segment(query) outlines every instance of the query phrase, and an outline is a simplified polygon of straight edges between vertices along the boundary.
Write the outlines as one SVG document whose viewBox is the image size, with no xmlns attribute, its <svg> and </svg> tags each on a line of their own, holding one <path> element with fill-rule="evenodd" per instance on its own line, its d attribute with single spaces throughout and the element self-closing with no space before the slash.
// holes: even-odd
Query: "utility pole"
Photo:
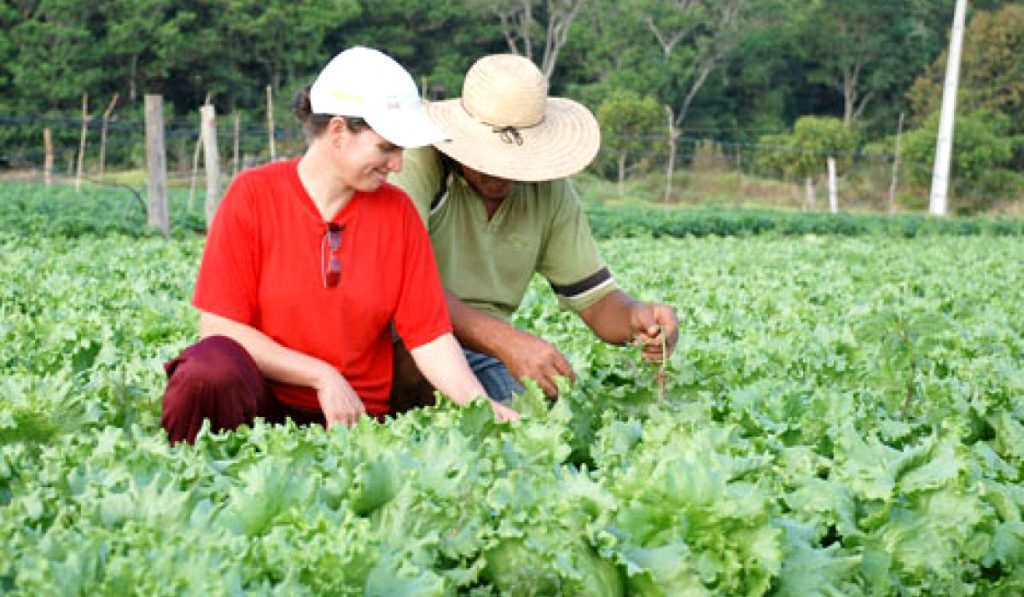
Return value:
<svg viewBox="0 0 1024 597">
<path fill-rule="evenodd" d="M 956 2 L 942 101 L 929 205 L 929 212 L 934 215 L 943 216 L 947 214 L 949 177 L 953 142 L 955 113 L 961 54 L 965 22 L 966 0 L 957 0 Z"/>
</svg>

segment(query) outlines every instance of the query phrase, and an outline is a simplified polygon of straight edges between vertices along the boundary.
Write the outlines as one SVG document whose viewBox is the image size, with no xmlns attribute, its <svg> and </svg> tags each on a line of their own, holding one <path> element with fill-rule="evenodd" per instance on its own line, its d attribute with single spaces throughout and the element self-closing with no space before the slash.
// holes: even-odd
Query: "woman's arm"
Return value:
<svg viewBox="0 0 1024 597">
<path fill-rule="evenodd" d="M 341 374 L 329 363 L 283 346 L 255 328 L 209 312 L 200 311 L 200 336 L 223 335 L 232 338 L 244 347 L 254 359 L 264 376 L 278 382 L 314 388 L 316 392 L 328 426 L 339 422 L 348 425 L 354 424 L 365 412 L 365 408 L 358 396 Z"/>
<path fill-rule="evenodd" d="M 417 366 L 431 384 L 458 404 L 463 405 L 477 397 L 486 397 L 486 392 L 469 367 L 461 348 L 451 333 L 445 334 L 430 342 L 409 350 Z M 501 421 L 518 420 L 519 413 L 492 400 L 491 405 L 497 419 Z"/>
</svg>

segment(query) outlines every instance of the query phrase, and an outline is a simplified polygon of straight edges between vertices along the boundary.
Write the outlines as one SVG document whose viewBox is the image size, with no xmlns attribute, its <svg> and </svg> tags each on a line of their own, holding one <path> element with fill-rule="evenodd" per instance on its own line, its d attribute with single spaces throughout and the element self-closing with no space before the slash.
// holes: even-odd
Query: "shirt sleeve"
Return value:
<svg viewBox="0 0 1024 597">
<path fill-rule="evenodd" d="M 427 225 L 431 205 L 442 185 L 443 169 L 439 152 L 431 146 L 406 149 L 403 152 L 403 164 L 401 170 L 391 174 L 389 181 L 403 190 L 409 195 L 423 223 Z"/>
<path fill-rule="evenodd" d="M 404 254 L 402 283 L 394 319 L 395 331 L 410 350 L 430 342 L 452 331 L 447 306 L 429 237 L 423 222 L 416 217 L 413 210 L 406 206 L 403 219 Z"/>
<path fill-rule="evenodd" d="M 218 207 L 208 233 L 193 297 L 193 304 L 196 308 L 240 322 L 251 325 L 256 315 L 256 301 L 259 272 L 257 257 L 257 233 L 251 205 L 252 199 L 251 176 L 240 176 L 230 186 Z"/>
<path fill-rule="evenodd" d="M 581 204 L 574 189 L 566 179 L 551 183 L 551 198 L 553 213 L 542 250 L 537 271 L 547 279 L 561 304 L 577 312 L 590 306 L 606 296 L 618 287 L 610 271 L 601 258 Z"/>
</svg>

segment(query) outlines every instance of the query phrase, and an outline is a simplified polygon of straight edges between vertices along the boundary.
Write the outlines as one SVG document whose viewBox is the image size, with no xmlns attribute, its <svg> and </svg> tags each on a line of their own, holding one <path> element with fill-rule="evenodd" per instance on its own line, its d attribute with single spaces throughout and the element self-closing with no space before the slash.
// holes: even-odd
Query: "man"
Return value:
<svg viewBox="0 0 1024 597">
<path fill-rule="evenodd" d="M 543 339 L 512 327 L 507 320 L 519 306 L 535 271 L 548 280 L 562 305 L 574 310 L 599 337 L 610 343 L 642 342 L 644 357 L 653 362 L 668 357 L 678 340 L 678 323 L 673 309 L 666 304 L 639 302 L 620 289 L 600 257 L 579 200 L 566 178 L 589 165 L 600 145 L 600 128 L 589 110 L 573 100 L 547 97 L 547 81 L 530 59 L 504 54 L 483 57 L 468 70 L 461 98 L 427 104 L 428 115 L 451 136 L 451 140 L 404 152 L 404 168 L 389 179 L 409 193 L 427 225 L 446 294 L 454 331 L 474 371 L 491 397 L 502 401 L 523 390 L 519 380 L 533 378 L 549 397 L 557 394 L 556 376 L 575 377 L 563 353 Z M 432 393 L 402 354 L 396 357 L 396 377 L 392 402 Z"/>
</svg>

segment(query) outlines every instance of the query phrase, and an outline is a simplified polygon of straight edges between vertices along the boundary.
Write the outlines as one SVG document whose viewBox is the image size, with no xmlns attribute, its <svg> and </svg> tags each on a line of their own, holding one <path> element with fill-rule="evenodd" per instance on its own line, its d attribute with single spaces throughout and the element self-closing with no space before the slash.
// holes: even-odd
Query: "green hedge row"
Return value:
<svg viewBox="0 0 1024 597">
<path fill-rule="evenodd" d="M 600 238 L 632 237 L 747 236 L 760 234 L 853 236 L 875 234 L 908 237 L 924 235 L 958 235 L 1024 236 L 1024 219 L 969 217 L 936 218 L 923 215 L 841 214 L 717 208 L 669 210 L 642 206 L 610 206 L 590 205 L 587 211 L 594 234 Z M 87 184 L 79 193 L 71 186 L 5 182 L 0 185 L 0 231 L 17 235 L 48 235 L 70 237 L 117 234 L 141 237 L 156 234 L 146 223 L 145 191 L 122 185 L 99 186 Z M 170 193 L 171 231 L 174 236 L 202 233 L 205 228 L 201 192 L 197 192 L 190 209 L 187 190 L 175 190 Z"/>
<path fill-rule="evenodd" d="M 154 236 L 159 233 L 147 224 L 145 189 L 137 189 L 128 185 L 113 183 L 103 185 L 85 184 L 78 192 L 72 185 L 56 185 L 48 187 L 38 183 L 4 182 L 0 184 L 0 232 L 16 235 L 53 236 L 72 238 L 89 235 L 100 236 L 119 234 L 136 237 Z M 203 199 L 202 192 L 198 192 L 191 210 L 188 205 L 188 190 L 174 190 L 169 193 L 169 206 L 172 237 L 204 232 Z"/>
<path fill-rule="evenodd" d="M 946 235 L 969 236 L 975 235 L 1024 236 L 1024 220 L 1004 218 L 972 217 L 939 218 L 913 214 L 886 215 L 878 214 L 835 214 L 816 212 L 794 212 L 746 209 L 726 210 L 720 208 L 667 210 L 634 206 L 624 207 L 593 206 L 587 210 L 595 235 L 601 238 L 649 236 L 660 237 L 746 236 L 769 233 L 785 235 L 832 235 L 851 236 L 878 234 L 905 237 L 914 237 L 922 235 Z"/>
</svg>

